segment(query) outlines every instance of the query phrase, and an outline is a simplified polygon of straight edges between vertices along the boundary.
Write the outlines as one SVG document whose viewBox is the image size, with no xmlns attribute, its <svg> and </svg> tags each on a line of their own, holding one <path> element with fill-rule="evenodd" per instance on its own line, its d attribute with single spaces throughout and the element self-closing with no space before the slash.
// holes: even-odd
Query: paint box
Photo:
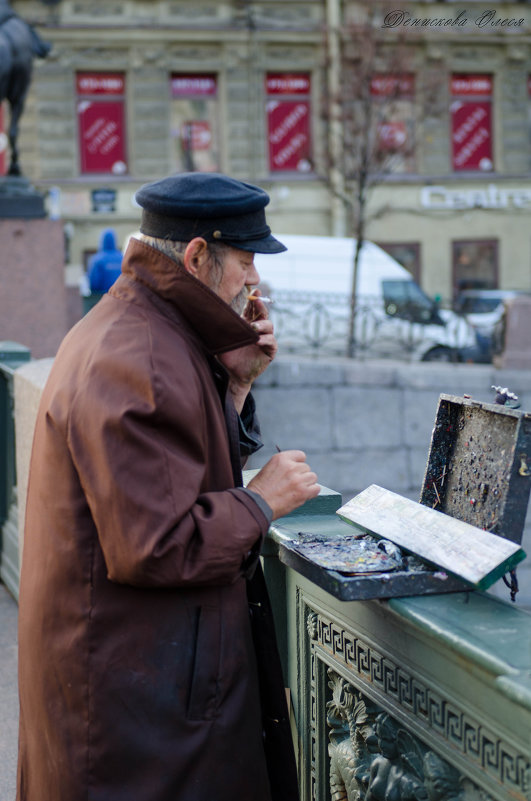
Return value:
<svg viewBox="0 0 531 801">
<path fill-rule="evenodd" d="M 467 398 L 442 394 L 440 397 L 420 499 L 421 503 L 472 525 L 520 544 L 523 532 L 531 487 L 531 414 L 504 405 L 483 403 Z"/>
</svg>

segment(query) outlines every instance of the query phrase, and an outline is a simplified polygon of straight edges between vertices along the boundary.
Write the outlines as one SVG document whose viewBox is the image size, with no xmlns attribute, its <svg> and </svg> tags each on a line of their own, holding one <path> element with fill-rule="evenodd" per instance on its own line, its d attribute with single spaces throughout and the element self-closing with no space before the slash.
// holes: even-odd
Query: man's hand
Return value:
<svg viewBox="0 0 531 801">
<path fill-rule="evenodd" d="M 251 388 L 252 384 L 256 378 L 264 372 L 276 355 L 278 348 L 277 342 L 273 332 L 273 324 L 267 317 L 267 309 L 260 299 L 256 299 L 248 303 L 243 316 L 259 334 L 258 342 L 220 355 L 219 360 L 227 370 L 230 377 L 229 386 L 237 411 L 241 412 L 245 399 Z"/>
<path fill-rule="evenodd" d="M 275 454 L 252 480 L 248 485 L 249 489 L 259 494 L 266 501 L 273 511 L 273 520 L 284 516 L 319 494 L 319 487 L 316 474 L 312 471 L 306 461 L 305 453 L 298 450 L 289 450 Z"/>
</svg>

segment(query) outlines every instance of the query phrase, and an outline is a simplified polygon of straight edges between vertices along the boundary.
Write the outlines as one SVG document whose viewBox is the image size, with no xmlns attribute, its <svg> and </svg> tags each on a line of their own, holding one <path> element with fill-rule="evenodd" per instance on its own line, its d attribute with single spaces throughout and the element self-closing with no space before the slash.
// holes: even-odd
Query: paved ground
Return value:
<svg viewBox="0 0 531 801">
<path fill-rule="evenodd" d="M 17 659 L 17 605 L 6 589 L 4 585 L 0 583 L 0 801 L 14 801 L 15 795 L 18 725 Z"/>
</svg>

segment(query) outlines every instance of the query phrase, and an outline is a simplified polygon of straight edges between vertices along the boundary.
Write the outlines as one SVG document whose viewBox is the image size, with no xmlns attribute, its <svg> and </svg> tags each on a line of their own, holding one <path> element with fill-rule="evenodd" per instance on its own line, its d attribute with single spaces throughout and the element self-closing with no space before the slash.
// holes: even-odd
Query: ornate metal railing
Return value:
<svg viewBox="0 0 531 801">
<path fill-rule="evenodd" d="M 478 638 L 482 622 L 494 618 L 504 633 L 511 629 L 524 638 L 530 631 L 529 616 L 482 594 L 437 596 L 425 600 L 420 598 L 349 605 L 344 612 L 300 588 L 297 599 L 299 634 L 303 647 L 299 685 L 299 725 L 302 732 L 301 779 L 304 801 L 376 801 L 381 798 L 414 799 L 418 801 L 528 801 L 531 790 L 531 767 L 528 736 L 531 711 L 524 670 L 519 674 L 509 650 L 505 658 L 493 646 L 493 637 Z M 451 617 L 463 615 L 462 628 L 455 627 Z"/>
<path fill-rule="evenodd" d="M 509 603 L 477 591 L 423 594 L 423 586 L 411 584 L 407 597 L 368 600 L 342 601 L 337 590 L 342 578 L 332 570 L 325 591 L 318 569 L 304 565 L 305 576 L 291 563 L 281 539 L 268 538 L 264 550 L 264 567 L 272 598 L 287 684 L 291 691 L 293 729 L 297 737 L 301 801 L 377 801 L 390 798 L 403 801 L 531 801 L 531 754 L 528 747 L 531 728 L 531 655 L 528 646 L 531 636 L 531 616 Z M 331 494 L 325 490 L 309 507 L 274 525 L 284 535 L 299 530 L 322 533 L 335 525 Z M 384 587 L 389 577 L 381 576 Z"/>
<path fill-rule="evenodd" d="M 354 338 L 351 356 L 372 358 L 413 358 L 437 334 L 447 343 L 446 361 L 457 357 L 457 352 L 450 352 L 462 346 L 464 321 L 457 322 L 456 317 L 450 325 L 434 310 L 430 320 L 430 311 L 404 307 L 400 309 L 395 304 L 389 303 L 385 307 L 382 299 L 362 297 L 355 306 Z M 274 323 L 281 353 L 323 357 L 348 355 L 350 309 L 350 297 L 346 294 L 287 291 L 275 291 L 269 314 Z M 440 352 L 435 358 L 445 358 Z"/>
</svg>

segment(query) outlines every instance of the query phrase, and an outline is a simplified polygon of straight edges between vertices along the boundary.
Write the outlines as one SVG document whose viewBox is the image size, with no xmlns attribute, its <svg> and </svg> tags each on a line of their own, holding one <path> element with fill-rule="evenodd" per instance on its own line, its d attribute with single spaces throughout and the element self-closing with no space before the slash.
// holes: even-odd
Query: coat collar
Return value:
<svg viewBox="0 0 531 801">
<path fill-rule="evenodd" d="M 122 263 L 122 274 L 146 287 L 160 299 L 164 300 L 163 310 L 171 316 L 177 311 L 199 337 L 207 349 L 213 354 L 223 353 L 243 346 L 256 343 L 259 337 L 252 327 L 216 294 L 169 257 L 147 244 L 133 238 L 129 244 Z M 114 295 L 120 293 L 120 278 L 111 291 Z"/>
</svg>

